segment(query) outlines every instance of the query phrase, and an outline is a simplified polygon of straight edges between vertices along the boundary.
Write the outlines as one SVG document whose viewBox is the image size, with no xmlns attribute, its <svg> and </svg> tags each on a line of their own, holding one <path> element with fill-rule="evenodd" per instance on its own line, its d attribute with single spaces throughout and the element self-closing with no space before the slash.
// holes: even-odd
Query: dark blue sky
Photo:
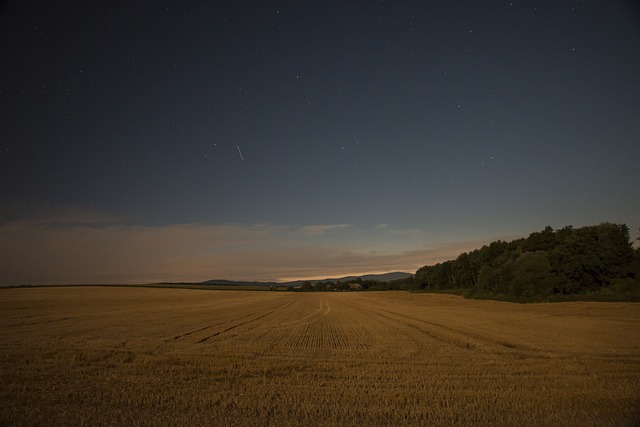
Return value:
<svg viewBox="0 0 640 427">
<path fill-rule="evenodd" d="M 2 282 L 189 280 L 216 278 L 278 279 L 414 269 L 499 238 L 521 237 L 545 227 L 586 226 L 605 221 L 628 224 L 635 238 L 640 224 L 640 168 L 640 15 L 636 2 L 614 1 L 244 1 L 64 2 L 8 1 L 0 8 L 0 112 L 2 116 L 0 210 L 2 249 L 12 265 Z"/>
</svg>

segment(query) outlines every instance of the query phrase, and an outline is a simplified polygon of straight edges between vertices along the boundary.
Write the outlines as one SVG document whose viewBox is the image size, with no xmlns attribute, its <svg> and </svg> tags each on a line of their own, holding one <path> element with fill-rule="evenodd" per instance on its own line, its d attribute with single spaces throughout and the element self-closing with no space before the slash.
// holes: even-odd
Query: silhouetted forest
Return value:
<svg viewBox="0 0 640 427">
<path fill-rule="evenodd" d="M 608 223 L 576 228 L 569 226 L 554 231 L 549 225 L 542 231 L 533 233 L 528 237 L 509 242 L 496 241 L 479 249 L 459 255 L 456 259 L 418 269 L 414 277 L 394 285 L 416 290 L 441 291 L 454 291 L 468 297 L 487 298 L 521 301 L 588 299 L 613 300 L 640 300 L 640 252 L 633 249 L 627 226 Z"/>
</svg>

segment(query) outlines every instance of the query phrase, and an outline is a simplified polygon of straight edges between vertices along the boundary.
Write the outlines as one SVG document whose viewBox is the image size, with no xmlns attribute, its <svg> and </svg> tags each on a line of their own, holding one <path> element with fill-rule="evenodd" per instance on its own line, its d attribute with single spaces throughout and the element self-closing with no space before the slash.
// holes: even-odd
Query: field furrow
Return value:
<svg viewBox="0 0 640 427">
<path fill-rule="evenodd" d="M 378 312 L 378 315 L 402 324 L 445 344 L 452 345 L 461 348 L 475 351 L 520 357 L 541 357 L 545 358 L 557 356 L 559 354 L 553 352 L 540 350 L 524 344 L 516 343 L 502 339 L 489 337 L 467 330 L 451 327 L 435 322 L 409 316 L 403 314 L 390 311 Z"/>
</svg>

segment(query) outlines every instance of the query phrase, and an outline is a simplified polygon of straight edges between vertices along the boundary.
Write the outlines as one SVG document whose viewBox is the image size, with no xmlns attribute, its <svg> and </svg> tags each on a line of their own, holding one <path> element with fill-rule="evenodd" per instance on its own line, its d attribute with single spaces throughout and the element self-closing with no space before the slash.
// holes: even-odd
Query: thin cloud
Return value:
<svg viewBox="0 0 640 427">
<path fill-rule="evenodd" d="M 367 243 L 360 240 L 363 232 L 345 224 L 294 227 L 265 224 L 233 225 L 182 224 L 163 226 L 142 226 L 111 223 L 109 217 L 72 214 L 44 219 L 17 220 L 0 225 L 0 259 L 4 260 L 0 274 L 0 285 L 75 283 L 121 283 L 171 281 L 200 281 L 217 278 L 222 279 L 275 281 L 319 277 L 332 277 L 370 272 L 404 271 L 413 272 L 421 266 L 455 258 L 459 253 L 480 247 L 478 242 L 435 245 L 407 250 L 390 250 L 402 246 L 400 237 L 389 231 L 389 243 Z M 321 245 L 310 243 L 308 236 L 319 236 L 340 230 L 336 238 Z"/>
<path fill-rule="evenodd" d="M 300 228 L 299 233 L 306 235 L 313 236 L 322 235 L 330 232 L 349 229 L 351 226 L 348 224 L 333 224 L 331 225 L 311 225 Z"/>
</svg>

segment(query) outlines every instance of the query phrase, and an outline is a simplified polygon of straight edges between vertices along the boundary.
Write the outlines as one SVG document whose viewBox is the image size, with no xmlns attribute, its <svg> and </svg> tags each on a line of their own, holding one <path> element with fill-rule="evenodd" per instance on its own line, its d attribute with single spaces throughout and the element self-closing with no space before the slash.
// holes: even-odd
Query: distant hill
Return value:
<svg viewBox="0 0 640 427">
<path fill-rule="evenodd" d="M 387 282 L 407 278 L 413 276 L 409 273 L 401 272 L 389 272 L 391 273 L 377 274 L 370 274 L 359 276 L 347 276 L 339 278 L 330 278 L 318 280 L 308 280 L 313 284 L 320 282 L 343 282 L 354 281 L 359 278 L 363 280 L 373 280 L 381 282 Z M 233 281 L 222 279 L 213 279 L 201 282 L 203 284 L 215 285 L 238 286 L 299 286 L 307 280 L 300 280 L 285 282 L 270 282 L 248 281 Z"/>
<path fill-rule="evenodd" d="M 413 275 L 412 274 L 403 272 L 390 272 L 392 273 L 376 274 L 371 274 L 359 276 L 348 276 L 340 278 L 330 278 L 328 279 L 311 281 L 312 283 L 322 281 L 326 281 L 341 282 L 357 280 L 359 278 L 363 280 L 373 280 L 381 282 L 387 282 L 401 279 L 405 279 Z"/>
</svg>

